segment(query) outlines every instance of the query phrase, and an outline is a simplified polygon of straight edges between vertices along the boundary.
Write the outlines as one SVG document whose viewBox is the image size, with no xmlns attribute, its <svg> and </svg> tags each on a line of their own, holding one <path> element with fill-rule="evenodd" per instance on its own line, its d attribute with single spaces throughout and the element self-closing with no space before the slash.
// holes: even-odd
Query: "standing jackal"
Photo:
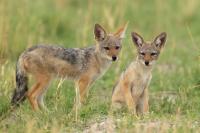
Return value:
<svg viewBox="0 0 200 133">
<path fill-rule="evenodd" d="M 84 102 L 84 98 L 88 91 L 89 86 L 108 69 L 112 62 L 117 60 L 119 53 L 121 49 L 121 42 L 126 30 L 126 26 L 119 29 L 116 33 L 112 34 L 107 34 L 105 30 L 98 24 L 95 24 L 94 31 L 95 38 L 96 42 L 96 46 L 89 47 L 85 48 L 65 48 L 56 46 L 42 45 L 35 46 L 27 50 L 21 54 L 17 63 L 16 72 L 16 88 L 13 95 L 11 102 L 14 106 L 15 105 L 25 100 L 26 96 L 30 102 L 33 109 L 37 110 L 45 107 L 43 101 L 43 95 L 47 88 L 51 80 L 55 77 L 65 78 L 69 79 L 74 80 L 79 92 L 80 99 L 79 100 L 79 104 Z M 28 90 L 28 74 L 32 75 L 36 81 L 32 88 Z"/>
<path fill-rule="evenodd" d="M 132 34 L 132 39 L 137 48 L 137 52 L 138 56 L 137 55 L 136 61 L 132 62 L 126 70 L 126 71 L 122 73 L 120 78 L 118 82 L 114 88 L 112 96 L 112 107 L 116 108 L 117 107 L 121 107 L 125 103 L 128 107 L 129 111 L 130 111 L 135 114 L 137 111 L 137 114 L 142 114 L 146 112 L 148 112 L 149 105 L 148 104 L 148 86 L 150 82 L 152 76 L 151 74 L 152 68 L 159 56 L 160 52 L 166 41 L 166 36 L 167 36 L 165 32 L 162 33 L 155 38 L 153 42 L 144 42 L 143 38 L 138 34 L 134 32 Z"/>
</svg>

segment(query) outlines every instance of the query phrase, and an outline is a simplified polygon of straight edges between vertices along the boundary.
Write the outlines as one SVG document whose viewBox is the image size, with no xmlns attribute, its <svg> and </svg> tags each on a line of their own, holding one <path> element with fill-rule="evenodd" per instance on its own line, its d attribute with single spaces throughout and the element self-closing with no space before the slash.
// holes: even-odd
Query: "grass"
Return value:
<svg viewBox="0 0 200 133">
<path fill-rule="evenodd" d="M 0 3 L 0 119 L 0 132 L 81 132 L 90 130 L 95 133 L 98 130 L 108 130 L 112 132 L 196 132 L 200 131 L 200 111 L 200 96 L 200 36 L 199 24 L 200 18 L 200 2 L 197 0 L 176 0 L 178 1 L 170 0 L 165 1 L 155 0 L 150 1 L 140 0 L 109 1 L 107 0 L 95 1 L 61 0 L 35 0 L 34 2 L 30 0 L 23 0 L 19 1 L 11 0 L 1 0 Z M 128 32 L 127 30 L 126 37 L 123 41 L 123 48 L 118 62 L 114 63 L 107 73 L 92 86 L 86 104 L 82 107 L 78 121 L 76 123 L 74 114 L 71 110 L 74 102 L 75 90 L 72 82 L 66 81 L 59 87 L 59 80 L 55 80 L 50 86 L 45 100 L 50 111 L 49 113 L 32 111 L 27 101 L 15 111 L 11 112 L 9 108 L 11 94 L 15 85 L 15 64 L 20 53 L 25 49 L 38 43 L 57 44 L 67 47 L 84 47 L 94 44 L 93 28 L 95 23 L 99 23 L 106 27 L 107 30 L 113 32 L 129 20 Z M 113 113 L 110 110 L 110 101 L 113 86 L 120 74 L 133 59 L 134 61 L 136 54 L 136 50 L 131 41 L 130 32 L 135 31 L 144 36 L 145 40 L 150 40 L 162 31 L 166 31 L 168 35 L 167 43 L 153 72 L 153 77 L 150 86 L 150 113 L 143 117 L 136 117 L 132 116 L 125 110 Z"/>
</svg>

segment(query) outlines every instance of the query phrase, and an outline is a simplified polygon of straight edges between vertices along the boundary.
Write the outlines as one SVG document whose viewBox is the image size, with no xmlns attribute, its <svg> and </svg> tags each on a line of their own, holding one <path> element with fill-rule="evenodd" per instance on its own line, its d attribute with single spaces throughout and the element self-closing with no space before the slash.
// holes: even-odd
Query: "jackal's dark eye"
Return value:
<svg viewBox="0 0 200 133">
<path fill-rule="evenodd" d="M 104 47 L 105 50 L 110 50 L 110 48 L 108 47 Z"/>
<path fill-rule="evenodd" d="M 120 46 L 116 46 L 115 48 L 116 50 L 120 49 Z"/>
<path fill-rule="evenodd" d="M 144 56 L 146 54 L 144 52 L 140 52 L 140 55 Z"/>
<path fill-rule="evenodd" d="M 157 54 L 158 53 L 155 52 L 151 53 L 151 56 L 157 56 Z"/>
</svg>

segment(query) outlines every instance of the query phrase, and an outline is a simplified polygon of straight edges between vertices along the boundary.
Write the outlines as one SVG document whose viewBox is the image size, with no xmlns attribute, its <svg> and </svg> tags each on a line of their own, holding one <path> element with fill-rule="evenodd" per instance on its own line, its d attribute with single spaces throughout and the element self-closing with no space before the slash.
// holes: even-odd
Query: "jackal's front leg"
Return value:
<svg viewBox="0 0 200 133">
<path fill-rule="evenodd" d="M 75 87 L 76 95 L 74 109 L 80 108 L 81 104 L 84 103 L 85 99 L 85 94 L 86 96 L 89 87 L 88 87 L 90 84 L 89 79 L 87 77 L 83 77 L 85 78 L 82 78 L 75 82 Z"/>
<path fill-rule="evenodd" d="M 78 120 L 78 113 L 82 103 L 84 102 L 84 98 L 86 93 L 87 93 L 87 89 L 88 89 L 89 82 L 87 82 L 88 80 L 83 79 L 85 80 L 80 80 L 76 82 L 75 83 L 75 93 L 76 91 L 75 103 L 73 109 L 75 111 L 76 121 Z"/>
<path fill-rule="evenodd" d="M 131 88 L 131 84 L 128 82 L 124 81 L 121 86 L 122 88 L 123 86 L 122 90 L 125 92 L 123 92 L 124 94 L 126 103 L 130 112 L 134 114 L 136 114 L 136 105 L 132 95 Z"/>
<path fill-rule="evenodd" d="M 91 83 L 90 79 L 87 77 L 83 77 L 78 81 L 78 85 L 80 96 L 80 102 L 83 103 L 85 102 L 85 98 L 88 92 L 89 87 Z"/>
<path fill-rule="evenodd" d="M 148 93 L 148 88 L 145 88 L 145 89 L 142 95 L 139 100 L 137 107 L 137 113 L 139 114 L 143 114 L 148 113 L 149 109 L 149 105 L 148 102 L 149 98 Z"/>
</svg>

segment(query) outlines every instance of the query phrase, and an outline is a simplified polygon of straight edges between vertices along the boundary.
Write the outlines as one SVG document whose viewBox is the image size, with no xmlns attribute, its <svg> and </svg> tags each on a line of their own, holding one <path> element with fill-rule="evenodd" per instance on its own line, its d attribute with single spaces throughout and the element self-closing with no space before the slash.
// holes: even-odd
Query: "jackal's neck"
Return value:
<svg viewBox="0 0 200 133">
<path fill-rule="evenodd" d="M 111 64 L 113 62 L 104 56 L 102 56 L 102 55 L 99 51 L 95 51 L 95 57 L 98 63 L 99 62 L 101 64 L 106 64 L 104 65 L 109 64 Z"/>
<path fill-rule="evenodd" d="M 147 66 L 142 63 L 137 56 L 135 63 L 135 67 L 136 67 L 138 71 L 146 73 L 151 73 L 151 72 L 153 68 L 153 66 Z"/>
<path fill-rule="evenodd" d="M 106 71 L 109 67 L 111 65 L 112 61 L 107 58 L 106 58 L 103 56 L 102 56 L 100 52 L 96 51 L 95 50 L 94 56 L 95 54 L 95 59 L 97 64 L 95 64 L 99 67 L 99 71 L 101 72 Z"/>
</svg>

